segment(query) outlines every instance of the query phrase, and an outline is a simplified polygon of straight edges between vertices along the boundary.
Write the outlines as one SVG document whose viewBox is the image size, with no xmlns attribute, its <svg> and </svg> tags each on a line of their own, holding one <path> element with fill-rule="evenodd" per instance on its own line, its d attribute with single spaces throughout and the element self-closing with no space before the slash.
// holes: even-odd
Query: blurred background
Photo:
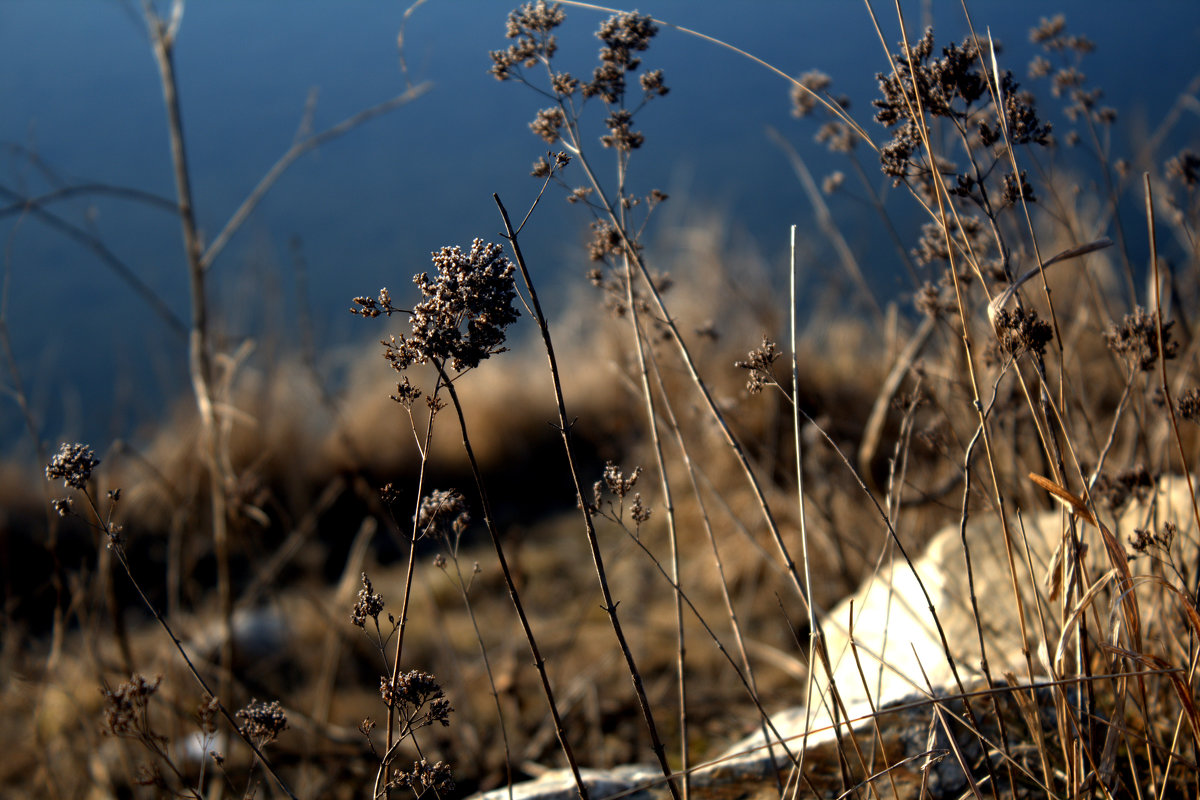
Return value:
<svg viewBox="0 0 1200 800">
<path fill-rule="evenodd" d="M 320 131 L 425 81 L 430 88 L 417 99 L 307 154 L 285 173 L 217 260 L 210 273 L 219 329 L 231 340 L 269 337 L 276 348 L 311 347 L 331 387 L 339 383 L 348 352 L 369 352 L 380 331 L 365 328 L 347 313 L 351 298 L 386 286 L 400 294 L 439 246 L 499 237 L 500 225 L 490 194 L 498 192 L 512 210 L 527 208 L 539 185 L 527 173 L 546 147 L 526 126 L 543 102 L 526 88 L 490 77 L 488 51 L 505 47 L 504 23 L 511 4 L 494 0 L 430 0 L 410 10 L 408 2 L 212 1 L 187 5 L 178 40 L 177 68 L 199 223 L 210 240 L 295 138 L 312 97 L 312 130 Z M 13 398 L 18 385 L 27 397 L 38 437 L 46 441 L 132 437 L 187 391 L 185 338 L 145 299 L 152 293 L 178 320 L 188 320 L 186 274 L 177 222 L 171 210 L 97 189 L 120 186 L 168 199 L 174 195 L 160 84 L 138 3 L 113 0 L 5 0 L 0 6 L 0 208 L 5 362 L 1 374 L 0 453 L 19 461 L 33 459 L 32 438 Z M 783 280 L 789 224 L 800 224 L 807 302 L 827 302 L 820 289 L 838 269 L 827 237 L 816 235 L 813 208 L 768 129 L 773 128 L 797 150 L 817 180 L 843 165 L 812 140 L 820 121 L 792 117 L 788 83 L 741 55 L 664 27 L 645 63 L 663 69 L 671 95 L 638 116 L 647 143 L 635 156 L 634 177 L 643 192 L 656 187 L 672 196 L 655 225 L 676 226 L 719 218 L 728 248 L 760 254 Z M 1042 2 L 969 3 L 976 26 L 1002 43 L 1002 62 L 1023 82 L 1034 49 L 1027 32 L 1049 11 L 1065 13 L 1069 30 L 1092 38 L 1098 50 L 1081 68 L 1122 116 L 1113 157 L 1135 153 L 1199 71 L 1200 4 L 1139 2 L 1135 25 L 1130 5 L 1070 1 L 1048 7 Z M 851 114 L 873 135 L 880 133 L 869 104 L 886 61 L 864 4 L 834 0 L 709 3 L 661 0 L 639 10 L 740 46 L 794 76 L 817 68 L 833 77 L 831 93 L 849 97 Z M 563 294 L 585 284 L 587 215 L 549 194 L 524 236 L 524 247 L 544 291 Z M 828 200 L 880 298 L 910 309 L 913 286 L 874 216 L 851 191 Z M 563 67 L 590 72 L 602 12 L 568 7 L 562 34 Z M 909 4 L 910 32 L 932 22 L 941 41 L 967 33 L 958 1 Z M 1168 136 L 1183 140 L 1195 129 L 1196 107 L 1186 107 Z M 891 5 L 878 11 L 893 51 L 899 30 Z M 862 152 L 858 153 L 885 196 L 891 186 Z M 71 187 L 85 189 L 33 207 L 27 202 Z M 902 223 L 917 213 L 900 197 L 892 213 Z M 116 270 L 125 269 L 146 286 L 140 295 Z M 1060 121 L 1042 99 L 1044 116 Z"/>
</svg>

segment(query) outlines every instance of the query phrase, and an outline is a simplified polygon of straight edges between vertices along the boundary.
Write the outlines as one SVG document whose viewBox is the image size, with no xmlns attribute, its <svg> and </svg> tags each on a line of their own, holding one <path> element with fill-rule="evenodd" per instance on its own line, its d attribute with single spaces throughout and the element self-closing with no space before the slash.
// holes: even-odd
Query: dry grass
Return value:
<svg viewBox="0 0 1200 800">
<path fill-rule="evenodd" d="M 996 72 L 979 70 L 978 53 L 922 51 L 916 41 L 892 65 L 899 75 L 937 63 L 918 90 L 899 80 L 885 98 L 891 126 L 858 143 L 930 217 L 924 249 L 971 237 L 921 267 L 929 324 L 856 295 L 836 313 L 817 312 L 797 338 L 797 390 L 790 380 L 788 306 L 761 260 L 729 248 L 719 219 L 642 235 L 643 216 L 661 200 L 623 189 L 640 143 L 632 117 L 609 117 L 609 150 L 597 150 L 575 103 L 583 90 L 560 78 L 550 91 L 560 114 L 541 112 L 537 131 L 576 163 L 546 163 L 541 177 L 587 183 L 592 159 L 614 158 L 622 186 L 582 197 L 596 220 L 597 285 L 553 314 L 554 369 L 533 326 L 499 353 L 511 287 L 534 301 L 518 274 L 479 274 L 511 263 L 496 257 L 438 263 L 431 275 L 481 281 L 472 298 L 491 297 L 485 312 L 450 294 L 357 300 L 364 316 L 392 312 L 391 375 L 375 351 L 355 357 L 336 393 L 297 358 L 263 366 L 195 339 L 211 360 L 193 398 L 181 402 L 143 453 L 115 445 L 91 463 L 57 464 L 73 488 L 74 514 L 58 519 L 29 475 L 5 473 L 5 533 L 13 598 L 4 624 L 0 704 L 11 723 L 0 729 L 0 783 L 12 797 L 206 796 L 215 788 L 274 796 L 360 797 L 427 759 L 391 792 L 461 796 L 566 764 L 604 766 L 659 757 L 666 785 L 760 724 L 760 714 L 806 700 L 815 610 L 831 608 L 871 574 L 883 549 L 917 554 L 938 529 L 962 522 L 1012 547 L 1017 569 L 977 553 L 1002 575 L 998 584 L 1066 632 L 1061 659 L 1038 656 L 1036 642 L 961 614 L 947 630 L 1003 644 L 1020 681 L 1056 678 L 1075 688 L 1050 698 L 1057 740 L 1018 734 L 972 770 L 1001 796 L 1166 796 L 1195 792 L 1200 722 L 1194 707 L 1198 567 L 1190 550 L 1200 524 L 1194 502 L 1154 500 L 1160 476 L 1188 474 L 1200 445 L 1197 347 L 1190 313 L 1200 288 L 1194 245 L 1170 274 L 1152 271 L 1171 295 L 1143 291 L 1116 246 L 1066 259 L 1025 284 L 999 315 L 987 305 L 1039 259 L 1100 240 L 1113 210 L 1068 191 L 1080 178 L 1030 169 L 1039 202 L 1026 204 L 1004 175 L 1053 160 L 1033 104 L 1002 79 L 1008 111 L 995 114 Z M 640 99 L 668 102 L 628 59 L 651 45 L 649 18 L 621 15 L 607 24 L 608 65 L 631 82 L 627 97 L 611 70 L 593 75 L 587 91 L 612 112 L 644 113 Z M 1195 231 L 1195 165 L 1182 155 L 1149 178 L 1162 215 L 1151 220 L 1187 244 Z M 1048 509 L 1051 497 L 1028 473 L 1052 476 L 1051 487 L 1093 525 L 1076 552 L 1064 523 L 1027 564 L 1016 514 Z M 503 77 L 531 83 L 557 16 L 541 6 L 514 18 L 518 50 L 494 54 Z M 281 702 L 287 729 L 234 717 L 254 698 Z M 389 399 L 405 377 L 440 402 L 428 441 L 429 405 Z M 829 95 L 806 107 L 850 137 L 856 124 Z M 1014 753 L 1039 769 L 1014 785 L 992 779 Z M 433 675 L 438 687 L 378 693 L 381 679 L 425 680 L 410 669 Z M 218 691 L 227 720 L 201 714 L 203 683 Z M 1042 583 L 1055 543 L 1064 554 L 1057 593 Z M 418 502 L 450 487 L 461 492 L 445 515 Z M 217 765 L 187 747 L 208 723 Z M 1112 126 L 1103 109 L 1081 108 L 1079 128 Z M 1041 34 L 1071 52 L 1086 49 L 1049 23 Z M 120 687 L 134 673 L 163 676 L 156 689 Z M 609 460 L 637 485 L 602 484 Z M 405 327 L 416 301 L 436 325 Z M 967 162 L 932 173 L 926 153 Z M 803 509 L 797 504 L 796 446 L 802 447 Z M 765 338 L 784 343 L 773 365 L 761 349 Z M 451 767 L 457 786 L 448 790 L 437 760 Z M 679 714 L 681 685 L 687 690 L 687 729 Z M 539 236 L 536 212 L 519 237 Z M 948 641 L 949 663 L 970 646 Z M 931 75 L 976 76 L 936 85 Z M 1168 313 L 1129 317 L 1138 305 Z"/>
</svg>

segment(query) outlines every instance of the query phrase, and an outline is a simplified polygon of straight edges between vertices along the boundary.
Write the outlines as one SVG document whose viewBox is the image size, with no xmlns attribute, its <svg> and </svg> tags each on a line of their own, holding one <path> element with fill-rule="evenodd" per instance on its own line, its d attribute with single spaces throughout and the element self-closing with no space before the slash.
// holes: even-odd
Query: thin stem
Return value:
<svg viewBox="0 0 1200 800">
<path fill-rule="evenodd" d="M 183 660 L 188 670 L 204 692 L 216 701 L 218 710 L 242 740 L 249 746 L 256 757 L 286 795 L 294 800 L 298 800 L 253 740 L 244 732 L 226 706 L 212 690 L 207 682 L 201 675 L 188 655 L 182 643 L 167 621 L 148 597 L 135 577 L 110 522 L 101 516 L 94 500 L 85 488 L 82 492 L 118 560 L 142 602 L 162 628 Z"/>
<path fill-rule="evenodd" d="M 393 688 L 388 705 L 388 715 L 386 727 L 386 739 L 387 753 L 392 750 L 395 740 L 394 735 L 396 696 L 395 688 L 399 677 L 403 653 L 403 642 L 407 624 L 412 582 L 414 574 L 419 513 L 428 458 L 429 446 L 432 436 L 436 411 L 431 407 L 429 421 L 426 429 L 424 448 L 417 444 L 421 455 L 417 483 L 417 494 L 416 508 L 410 533 L 409 550 L 400 616 L 397 627 L 397 636 L 390 680 Z M 390 796 L 390 763 L 384 762 L 380 766 L 385 795 Z M 435 386 L 433 397 L 437 396 L 439 386 Z M 378 780 L 376 789 L 378 793 Z"/>
<path fill-rule="evenodd" d="M 564 726 L 545 667 L 545 661 L 537 644 L 502 546 L 501 538 L 493 516 L 483 480 L 470 440 L 461 404 L 453 383 L 445 372 L 442 364 L 433 362 L 446 387 L 459 422 L 464 447 L 476 485 L 486 526 L 493 544 L 505 583 L 532 653 L 535 667 L 539 674 L 560 745 L 567 760 L 575 781 L 577 792 L 581 800 L 589 800 L 589 794 L 581 774 L 574 752 L 569 743 Z"/>
<path fill-rule="evenodd" d="M 143 10 L 158 66 L 167 120 L 179 215 L 188 270 L 191 305 L 191 324 L 189 336 L 190 370 L 192 384 L 204 431 L 210 490 L 212 534 L 217 565 L 218 603 L 222 626 L 221 664 L 223 672 L 220 683 L 221 696 L 229 700 L 233 682 L 234 638 L 232 628 L 233 604 L 231 582 L 226 487 L 214 399 L 213 374 L 209 335 L 209 315 L 201 241 L 196 222 L 173 57 L 174 37 L 178 27 L 183 6 L 181 2 L 176 4 L 169 24 L 159 17 L 150 0 L 143 0 Z"/>
<path fill-rule="evenodd" d="M 578 503 L 584 518 L 585 529 L 604 603 L 604 609 L 608 615 L 631 677 L 637 699 L 651 739 L 652 749 L 663 772 L 674 800 L 681 800 L 681 793 L 666 757 L 640 673 L 625 637 L 607 579 L 591 509 L 585 499 L 582 485 L 575 462 L 571 438 L 572 423 L 568 420 L 558 367 L 548 326 L 518 243 L 517 237 L 506 210 L 498 195 L 494 193 L 493 198 L 497 205 L 505 225 L 506 233 L 530 298 L 547 353 L 559 417 L 559 428 Z"/>
<path fill-rule="evenodd" d="M 662 504 L 667 521 L 674 587 L 677 648 L 676 658 L 681 748 L 682 796 L 687 800 L 690 790 L 687 707 L 687 697 L 685 675 L 686 652 L 684 630 L 682 593 L 679 587 L 680 569 L 677 521 L 671 485 L 658 428 L 654 394 L 650 385 L 646 351 L 649 345 L 641 327 L 641 320 L 634 294 L 634 275 L 630 261 L 626 256 L 624 273 L 626 292 L 626 300 L 637 359 L 641 393 L 646 409 L 649 431 L 663 494 Z"/>
</svg>

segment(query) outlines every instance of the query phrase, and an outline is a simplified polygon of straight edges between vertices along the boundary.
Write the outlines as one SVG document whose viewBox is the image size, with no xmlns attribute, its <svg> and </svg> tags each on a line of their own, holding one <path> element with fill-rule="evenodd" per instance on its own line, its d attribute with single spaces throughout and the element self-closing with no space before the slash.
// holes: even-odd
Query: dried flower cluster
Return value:
<svg viewBox="0 0 1200 800">
<path fill-rule="evenodd" d="M 412 671 L 398 675 L 394 683 L 388 675 L 380 678 L 380 694 L 385 704 L 398 709 L 406 725 L 406 732 L 410 733 L 417 728 L 432 724 L 436 722 L 444 726 L 449 726 L 449 715 L 453 710 L 434 676 L 419 670 Z"/>
<path fill-rule="evenodd" d="M 814 111 L 818 104 L 814 96 L 828 89 L 832 82 L 830 76 L 818 70 L 814 70 L 803 73 L 796 79 L 797 83 L 792 86 L 790 94 L 792 103 L 792 115 L 798 118 L 806 117 Z"/>
<path fill-rule="evenodd" d="M 950 184 L 952 196 L 971 201 L 983 209 L 990 209 L 996 204 L 989 198 L 985 179 L 1000 162 L 1001 149 L 994 152 L 990 163 L 978 164 L 972 157 L 972 165 L 960 174 L 950 165 L 934 163 L 919 155 L 923 148 L 921 113 L 948 120 L 972 150 L 977 144 L 986 149 L 1003 144 L 1005 137 L 1013 144 L 1050 144 L 1051 127 L 1038 118 L 1032 95 L 1022 91 L 1008 70 L 999 76 L 1003 121 L 997 120 L 975 39 L 967 38 L 961 45 L 951 44 L 942 49 L 940 58 L 934 58 L 934 35 L 929 28 L 920 41 L 893 56 L 894 72 L 878 75 L 882 98 L 874 101 L 877 121 L 893 130 L 892 139 L 880 149 L 881 167 L 898 185 L 907 182 L 925 196 L 933 196 L 932 170 L 956 172 Z M 1009 176 L 1009 190 L 1002 193 L 1006 201 L 1023 196 L 1030 200 L 1034 196 L 1023 176 Z"/>
<path fill-rule="evenodd" d="M 464 496 L 457 490 L 435 490 L 421 500 L 417 514 L 416 523 L 419 537 L 429 533 L 445 536 L 451 532 L 460 533 L 465 530 L 470 518 Z"/>
<path fill-rule="evenodd" d="M 860 134 L 850 125 L 818 102 L 817 96 L 827 92 L 833 81 L 827 74 L 816 70 L 804 73 L 796 79 L 791 88 L 792 115 L 799 118 L 807 117 L 820 107 L 826 111 L 829 117 L 820 127 L 814 137 L 817 142 L 826 146 L 831 152 L 848 153 L 854 149 Z M 845 110 L 850 108 L 850 100 L 846 95 L 827 97 L 828 101 Z M 825 188 L 826 195 L 832 193 L 833 188 Z"/>
<path fill-rule="evenodd" d="M 278 701 L 262 702 L 252 699 L 250 703 L 236 713 L 242 733 L 259 747 L 274 742 L 282 732 L 288 728 L 287 717 Z"/>
<path fill-rule="evenodd" d="M 65 487 L 83 490 L 93 470 L 100 462 L 95 456 L 93 449 L 87 445 L 78 443 L 72 444 L 62 443 L 57 454 L 53 456 L 45 471 L 48 480 L 63 480 Z"/>
<path fill-rule="evenodd" d="M 622 499 L 634 488 L 643 470 L 641 466 L 636 467 L 627 478 L 614 463 L 610 461 L 606 463 L 603 475 L 603 483 L 611 494 Z M 594 490 L 598 497 L 601 490 L 601 482 L 597 481 Z"/>
<path fill-rule="evenodd" d="M 1039 25 L 1030 31 L 1030 42 L 1041 45 L 1044 54 L 1035 57 L 1029 65 L 1029 76 L 1035 79 L 1049 79 L 1051 94 L 1056 98 L 1064 98 L 1069 102 L 1064 108 L 1064 115 L 1073 122 L 1082 118 L 1099 125 L 1110 126 L 1117 120 L 1118 114 L 1115 108 L 1098 104 L 1104 93 L 1100 88 L 1087 88 L 1087 75 L 1080 70 L 1083 58 L 1095 50 L 1095 44 L 1085 36 L 1068 34 L 1064 15 L 1059 14 L 1051 18 L 1041 18 Z M 1078 143 L 1078 134 L 1073 130 L 1068 136 L 1068 144 Z M 1049 59 L 1059 62 L 1056 67 Z"/>
<path fill-rule="evenodd" d="M 365 622 L 368 617 L 373 619 L 378 626 L 378 615 L 383 612 L 385 605 L 381 595 L 374 592 L 372 583 L 364 571 L 361 575 L 363 587 L 359 590 L 356 602 L 351 615 L 351 623 L 360 628 L 365 628 Z"/>
<path fill-rule="evenodd" d="M 747 381 L 746 388 L 750 394 L 760 393 L 764 387 L 776 384 L 772 365 L 779 356 L 777 345 L 764 335 L 761 345 L 749 352 L 747 360 L 735 362 L 733 366 L 750 371 L 750 376 Z"/>
<path fill-rule="evenodd" d="M 431 765 L 424 759 L 413 764 L 411 771 L 400 771 L 398 775 L 389 782 L 389 788 L 405 788 L 413 792 L 416 797 L 420 797 L 426 792 L 432 789 L 435 795 L 440 796 L 453 790 L 455 786 L 449 765 L 441 761 Z"/>
<path fill-rule="evenodd" d="M 991 241 L 986 221 L 981 216 L 964 214 L 958 216 L 956 220 L 957 224 L 951 223 L 953 234 L 951 241 L 955 249 L 955 256 L 960 262 L 969 259 L 982 260 L 982 255 L 988 251 Z M 911 252 L 917 263 L 923 265 L 938 262 L 949 262 L 950 254 L 946 235 L 941 224 L 937 222 L 923 223 L 917 247 Z"/>
<path fill-rule="evenodd" d="M 595 34 L 603 44 L 599 52 L 599 64 L 588 81 L 582 81 L 569 73 L 553 71 L 551 62 L 557 50 L 557 40 L 552 31 L 566 19 L 560 4 L 547 4 L 540 1 L 525 5 L 508 16 L 506 37 L 517 41 L 506 49 L 489 53 L 493 63 L 490 72 L 501 81 L 513 79 L 529 84 L 523 70 L 541 64 L 547 69 L 550 92 L 556 104 L 538 112 L 529 128 L 550 145 L 560 140 L 563 127 L 577 124 L 579 106 L 573 101 L 577 97 L 584 101 L 599 97 L 609 109 L 605 123 L 608 133 L 601 137 L 602 144 L 626 153 L 644 144 L 644 135 L 632 128 L 635 109 L 626 108 L 627 78 L 641 67 L 641 58 L 634 54 L 646 51 L 658 30 L 651 17 L 635 13 L 618 13 L 603 22 Z M 643 72 L 638 78 L 642 104 L 669 92 L 660 69 Z"/>
<path fill-rule="evenodd" d="M 196 721 L 199 729 L 206 736 L 212 736 L 216 733 L 220 704 L 216 697 L 205 695 L 198 704 L 196 712 Z"/>
<path fill-rule="evenodd" d="M 547 3 L 543 0 L 536 2 L 527 3 L 508 15 L 506 29 L 506 38 L 517 40 L 504 51 L 494 51 L 489 54 L 493 62 L 491 73 L 499 80 L 503 81 L 517 76 L 521 67 L 532 68 L 540 62 L 547 63 L 552 59 L 557 49 L 557 40 L 552 31 L 566 19 L 560 3 Z"/>
<path fill-rule="evenodd" d="M 1200 181 L 1200 156 L 1193 151 L 1185 148 L 1166 162 L 1165 167 L 1165 174 L 1168 179 L 1182 183 L 1189 189 L 1194 189 Z"/>
<path fill-rule="evenodd" d="M 1050 324 L 1040 319 L 1035 311 L 1022 308 L 1017 308 L 1013 310 L 1001 309 L 997 314 L 994 322 L 998 348 L 1003 353 L 1015 359 L 1026 353 L 1033 353 L 1040 357 L 1044 356 L 1045 348 L 1053 338 L 1053 331 Z"/>
<path fill-rule="evenodd" d="M 1138 305 L 1133 313 L 1126 315 L 1120 325 L 1114 324 L 1105 335 L 1108 346 L 1125 360 L 1133 370 L 1147 372 L 1153 369 L 1157 363 L 1159 354 L 1158 323 L 1158 312 L 1148 313 Z M 1174 321 L 1164 321 L 1162 325 L 1163 337 L 1162 348 L 1165 359 L 1169 360 L 1175 358 L 1179 345 L 1171 339 L 1171 329 Z"/>
<path fill-rule="evenodd" d="M 606 465 L 601 479 L 593 484 L 593 510 L 600 511 L 603 507 L 603 493 L 605 489 L 621 501 L 621 508 L 611 513 L 610 517 L 618 522 L 622 517 L 625 499 L 635 487 L 642 472 L 642 467 L 638 466 L 627 476 L 610 460 Z M 634 493 L 630 506 L 630 516 L 637 527 L 651 519 L 652 510 L 644 506 L 640 493 Z"/>
<path fill-rule="evenodd" d="M 914 295 L 914 306 L 924 315 L 938 319 L 947 314 L 951 314 L 957 309 L 957 305 L 953 298 L 944 297 L 942 289 L 930 282 L 926 282 Z"/>
<path fill-rule="evenodd" d="M 142 736 L 149 733 L 149 725 L 146 716 L 150 697 L 154 695 L 162 681 L 162 676 L 156 676 L 152 681 L 139 674 L 132 676 L 130 680 L 121 684 L 112 690 L 102 689 L 105 705 L 104 716 L 106 731 L 115 736 Z"/>
<path fill-rule="evenodd" d="M 1162 524 L 1161 531 L 1157 533 L 1147 529 L 1134 528 L 1134 536 L 1129 538 L 1130 545 L 1137 552 L 1143 554 L 1156 549 L 1164 553 L 1168 553 L 1178 532 L 1178 526 L 1173 522 L 1167 521 Z"/>
<path fill-rule="evenodd" d="M 1200 388 L 1192 387 L 1185 392 L 1179 399 L 1178 404 L 1178 409 L 1181 415 L 1184 419 L 1196 424 L 1200 425 Z"/>
<path fill-rule="evenodd" d="M 604 43 L 599 55 L 601 64 L 593 70 L 593 80 L 583 86 L 584 98 L 598 95 L 609 105 L 623 102 L 626 89 L 625 75 L 638 70 L 642 60 L 633 54 L 646 51 L 658 30 L 651 17 L 634 13 L 617 13 L 601 24 L 595 35 Z M 642 76 L 640 83 L 646 96 L 665 95 L 668 90 L 663 83 L 661 69 Z"/>
<path fill-rule="evenodd" d="M 1152 475 L 1144 465 L 1138 464 L 1131 468 L 1120 471 L 1114 476 L 1103 472 L 1098 476 L 1091 491 L 1097 502 L 1118 512 L 1133 498 L 1142 504 L 1148 501 L 1158 481 L 1158 475 Z"/>
<path fill-rule="evenodd" d="M 459 372 L 478 366 L 481 361 L 504 350 L 505 330 L 520 314 L 513 306 L 516 295 L 513 264 L 504 256 L 500 245 L 475 239 L 469 252 L 464 254 L 457 246 L 442 248 L 431 257 L 437 271 L 435 278 L 421 272 L 413 278 L 424 299 L 409 312 L 412 333 L 393 337 L 385 343 L 385 356 L 396 370 L 401 371 L 412 365 L 431 361 Z M 356 296 L 352 312 L 368 318 L 404 311 L 392 304 L 389 292 L 384 288 L 377 299 Z M 401 403 L 415 399 L 412 388 L 401 384 L 397 397 Z"/>
</svg>

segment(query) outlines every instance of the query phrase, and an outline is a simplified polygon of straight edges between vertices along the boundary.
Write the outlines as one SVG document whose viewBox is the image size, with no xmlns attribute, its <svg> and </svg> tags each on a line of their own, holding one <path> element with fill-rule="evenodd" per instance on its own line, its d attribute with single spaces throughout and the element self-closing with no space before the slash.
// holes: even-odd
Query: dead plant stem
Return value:
<svg viewBox="0 0 1200 800">
<path fill-rule="evenodd" d="M 531 627 L 505 554 L 500 533 L 494 519 L 482 475 L 470 441 L 464 413 L 456 390 L 443 365 L 435 362 L 435 366 L 449 394 L 458 419 L 464 447 L 476 486 L 486 526 L 493 544 L 505 583 L 532 653 L 535 667 L 539 673 L 560 746 L 569 764 L 580 800 L 589 800 L 589 792 L 583 780 L 574 752 L 567 739 L 566 732 L 545 667 L 545 662 Z"/>
<path fill-rule="evenodd" d="M 506 235 L 530 297 L 538 326 L 546 349 L 559 418 L 559 430 L 562 437 L 569 470 L 584 521 L 586 534 L 604 603 L 604 609 L 609 618 L 632 680 L 636 696 L 651 739 L 651 745 L 674 800 L 681 800 L 681 795 L 665 753 L 665 748 L 658 734 L 652 711 L 639 670 L 626 640 L 608 582 L 591 511 L 586 501 L 576 466 L 570 431 L 573 423 L 569 421 L 562 392 L 560 376 L 548 324 L 542 310 L 517 239 L 506 210 L 498 195 L 494 193 L 493 198 L 497 205 L 505 225 Z"/>
<path fill-rule="evenodd" d="M 222 624 L 221 669 L 219 692 L 223 702 L 230 702 L 233 680 L 234 640 L 232 626 L 233 603 L 231 582 L 226 477 L 223 473 L 224 454 L 219 451 L 221 446 L 215 409 L 207 292 L 201 242 L 196 222 L 173 57 L 175 37 L 183 11 L 183 0 L 176 0 L 169 25 L 159 16 L 150 0 L 143 0 L 143 10 L 158 66 L 167 120 L 179 215 L 188 270 L 191 305 L 191 323 L 189 337 L 190 375 L 203 429 L 205 457 L 208 463 L 212 534 L 217 568 L 218 608 Z"/>
</svg>

